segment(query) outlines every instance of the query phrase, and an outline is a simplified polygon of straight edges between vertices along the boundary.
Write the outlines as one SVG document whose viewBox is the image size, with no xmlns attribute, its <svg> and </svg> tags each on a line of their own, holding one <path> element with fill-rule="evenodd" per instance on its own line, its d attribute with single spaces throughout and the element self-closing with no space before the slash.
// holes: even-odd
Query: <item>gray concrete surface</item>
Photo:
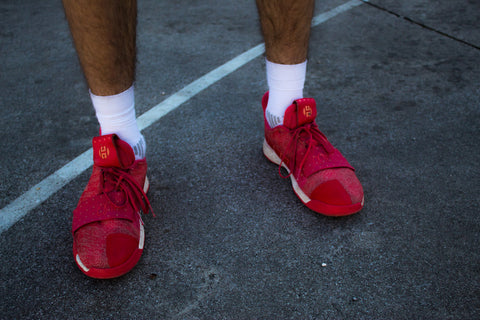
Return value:
<svg viewBox="0 0 480 320">
<path fill-rule="evenodd" d="M 148 144 L 149 175 L 152 185 L 149 195 L 157 217 L 146 216 L 146 247 L 140 263 L 126 276 L 110 281 L 91 280 L 78 271 L 71 256 L 71 214 L 90 174 L 85 172 L 0 235 L 0 319 L 480 319 L 480 217 L 479 213 L 480 59 L 478 22 L 480 5 L 477 1 L 406 1 L 372 0 L 334 18 L 313 29 L 305 95 L 315 97 L 319 105 L 318 124 L 355 167 L 366 192 L 366 207 L 360 214 L 336 220 L 312 213 L 295 198 L 288 181 L 279 177 L 276 166 L 264 159 L 261 150 L 263 123 L 259 101 L 266 88 L 262 58 L 256 59 L 193 98 L 144 131 Z M 5 1 L 0 2 L 0 82 L 2 87 L 0 117 L 0 208 L 5 206 L 40 181 L 90 147 L 90 140 L 98 129 L 59 1 Z M 141 114 L 202 75 L 261 42 L 254 1 L 156 1 L 139 2 L 137 90 L 137 114 Z M 329 0 L 317 2 L 317 15 L 346 1 Z"/>
</svg>

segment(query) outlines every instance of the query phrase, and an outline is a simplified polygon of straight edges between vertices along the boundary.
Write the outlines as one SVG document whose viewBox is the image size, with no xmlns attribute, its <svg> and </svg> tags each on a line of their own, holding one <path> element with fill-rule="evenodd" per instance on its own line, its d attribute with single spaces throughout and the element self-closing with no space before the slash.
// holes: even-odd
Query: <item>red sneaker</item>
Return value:
<svg viewBox="0 0 480 320">
<path fill-rule="evenodd" d="M 352 214 L 361 210 L 364 204 L 363 189 L 354 172 L 353 168 L 341 154 L 338 150 L 333 147 L 322 132 L 320 132 L 315 122 L 316 113 L 316 104 L 314 99 L 310 98 L 297 99 L 286 111 L 283 124 L 271 129 L 265 117 L 265 138 L 263 146 L 264 155 L 271 161 L 279 166 L 279 174 L 285 178 L 290 177 L 294 191 L 303 203 L 312 210 L 328 216 L 343 216 Z M 264 115 L 268 100 L 268 91 L 262 99 Z M 287 170 L 288 176 L 283 176 L 281 172 L 281 166 Z"/>
<path fill-rule="evenodd" d="M 73 253 L 77 264 L 83 273 L 91 277 L 103 279 L 119 277 L 132 269 L 140 259 L 143 249 L 145 236 L 140 211 L 147 213 L 151 208 L 146 195 L 149 185 L 146 175 L 147 167 L 146 160 L 136 160 L 131 146 L 114 135 L 106 135 L 93 138 L 94 163 L 92 175 L 73 213 Z"/>
</svg>

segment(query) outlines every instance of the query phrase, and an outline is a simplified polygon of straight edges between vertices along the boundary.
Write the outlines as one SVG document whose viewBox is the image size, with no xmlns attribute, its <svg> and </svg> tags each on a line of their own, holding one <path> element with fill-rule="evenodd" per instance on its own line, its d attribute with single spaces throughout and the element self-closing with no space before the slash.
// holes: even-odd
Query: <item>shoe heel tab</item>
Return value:
<svg viewBox="0 0 480 320">
<path fill-rule="evenodd" d="M 299 126 L 315 121 L 316 115 L 317 117 L 316 101 L 312 98 L 302 98 L 294 101 L 295 106 L 296 104 L 297 126 Z"/>
<path fill-rule="evenodd" d="M 135 160 L 135 156 L 133 151 L 129 144 L 122 140 L 115 134 L 111 134 L 93 138 L 92 142 L 93 148 L 93 158 L 95 165 L 102 167 L 113 167 L 126 168 L 132 165 Z"/>
</svg>

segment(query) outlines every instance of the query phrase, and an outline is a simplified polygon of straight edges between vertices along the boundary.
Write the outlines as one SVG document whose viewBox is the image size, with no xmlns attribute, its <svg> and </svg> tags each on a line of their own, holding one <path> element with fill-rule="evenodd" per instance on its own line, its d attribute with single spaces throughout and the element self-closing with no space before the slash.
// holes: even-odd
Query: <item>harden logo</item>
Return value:
<svg viewBox="0 0 480 320">
<path fill-rule="evenodd" d="M 109 148 L 108 148 L 105 146 L 101 146 L 99 150 L 99 154 L 101 158 L 102 159 L 106 159 L 109 155 Z"/>
<path fill-rule="evenodd" d="M 303 113 L 306 118 L 310 118 L 312 115 L 312 108 L 308 105 L 303 109 Z"/>
</svg>

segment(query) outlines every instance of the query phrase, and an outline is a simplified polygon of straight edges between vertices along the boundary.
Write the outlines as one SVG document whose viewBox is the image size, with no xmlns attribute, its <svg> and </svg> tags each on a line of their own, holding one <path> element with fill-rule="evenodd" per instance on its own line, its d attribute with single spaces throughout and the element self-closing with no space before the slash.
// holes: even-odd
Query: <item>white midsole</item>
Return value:
<svg viewBox="0 0 480 320">
<path fill-rule="evenodd" d="M 140 230 L 139 249 L 143 249 L 144 245 L 145 237 L 144 224 L 141 216 L 141 212 L 138 212 L 139 217 L 140 221 Z M 147 176 L 145 178 L 144 187 L 144 191 L 146 194 L 149 189 L 149 181 Z"/>
<path fill-rule="evenodd" d="M 86 272 L 88 272 L 90 269 L 85 266 L 81 260 L 78 254 L 76 256 L 76 261 L 78 266 L 84 270 Z"/>
<path fill-rule="evenodd" d="M 286 165 L 276 153 L 268 144 L 266 140 L 267 139 L 264 139 L 263 146 L 263 152 L 266 157 L 271 161 L 276 164 L 279 165 L 281 164 L 283 168 L 285 168 L 290 175 L 290 171 Z M 292 184 L 292 186 L 294 190 L 297 195 L 302 201 L 302 202 L 306 204 L 312 200 L 302 191 L 292 173 L 290 177 Z"/>
<path fill-rule="evenodd" d="M 145 180 L 143 189 L 145 193 L 148 191 L 149 187 L 149 182 L 148 177 L 145 177 Z"/>
<path fill-rule="evenodd" d="M 139 213 L 140 219 L 139 224 L 140 222 L 140 233 L 139 246 L 138 248 L 142 250 L 144 246 L 145 236 L 144 226 L 143 221 L 141 217 L 140 212 Z"/>
</svg>

